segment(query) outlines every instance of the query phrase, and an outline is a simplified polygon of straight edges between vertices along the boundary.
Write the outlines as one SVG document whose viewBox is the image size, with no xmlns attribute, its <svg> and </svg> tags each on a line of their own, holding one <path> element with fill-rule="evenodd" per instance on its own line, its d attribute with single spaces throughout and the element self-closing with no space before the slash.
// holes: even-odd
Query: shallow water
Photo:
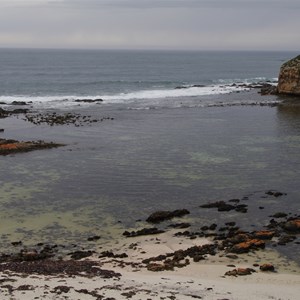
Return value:
<svg viewBox="0 0 300 300">
<path fill-rule="evenodd" d="M 21 240 L 27 245 L 42 242 L 69 244 L 75 243 L 84 245 L 87 238 L 96 234 L 102 236 L 100 243 L 119 238 L 125 229 L 144 226 L 143 222 L 152 211 L 186 208 L 192 212 L 187 219 L 193 223 L 193 229 L 215 222 L 222 226 L 225 222 L 234 220 L 245 229 L 258 228 L 268 223 L 269 215 L 281 211 L 294 214 L 299 213 L 300 190 L 299 186 L 300 170 L 300 112 L 297 108 L 251 106 L 162 109 L 137 111 L 125 109 L 121 106 L 93 106 L 79 110 L 83 114 L 88 114 L 97 117 L 109 116 L 115 118 L 84 127 L 35 125 L 23 121 L 21 117 L 0 120 L 1 127 L 6 128 L 3 137 L 26 140 L 41 139 L 67 143 L 65 147 L 2 157 L 0 161 L 0 233 L 2 237 L 1 250 L 5 250 L 11 241 Z M 212 201 L 246 197 L 250 198 L 242 202 L 249 205 L 248 214 L 228 212 L 224 213 L 198 208 L 202 204 Z M 300 258 L 295 243 L 277 250 L 300 263 Z M 266 197 L 265 192 L 271 189 L 287 192 L 287 197 Z M 258 209 L 264 205 L 264 210 Z"/>
</svg>

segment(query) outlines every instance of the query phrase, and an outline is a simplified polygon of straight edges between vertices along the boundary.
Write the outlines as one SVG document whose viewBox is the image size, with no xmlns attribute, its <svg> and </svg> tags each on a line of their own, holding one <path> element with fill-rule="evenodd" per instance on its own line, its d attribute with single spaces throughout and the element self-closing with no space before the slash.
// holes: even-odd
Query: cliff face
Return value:
<svg viewBox="0 0 300 300">
<path fill-rule="evenodd" d="M 278 84 L 278 88 L 277 86 L 278 93 L 300 95 L 300 55 L 290 60 L 282 65 L 280 70 Z"/>
</svg>

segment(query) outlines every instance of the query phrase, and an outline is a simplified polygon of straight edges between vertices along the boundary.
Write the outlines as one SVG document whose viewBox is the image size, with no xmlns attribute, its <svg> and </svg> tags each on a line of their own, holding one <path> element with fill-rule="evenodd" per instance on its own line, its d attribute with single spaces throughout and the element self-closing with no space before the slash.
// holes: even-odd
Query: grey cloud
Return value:
<svg viewBox="0 0 300 300">
<path fill-rule="evenodd" d="M 75 6 L 83 8 L 111 7 L 126 8 L 141 8 L 139 9 L 148 8 L 216 8 L 250 8 L 254 6 L 258 9 L 264 7 L 268 7 L 271 9 L 275 7 L 290 8 L 294 9 L 296 8 L 300 8 L 300 4 L 298 0 L 284 0 L 286 1 L 278 0 L 52 0 L 47 3 L 54 5 L 59 5 L 67 7 L 70 6 L 75 7 Z"/>
<path fill-rule="evenodd" d="M 79 48 L 112 48 L 191 49 L 195 50 L 210 49 L 258 49 L 295 49 L 300 48 L 300 41 L 298 31 L 300 27 L 299 11 L 295 9 L 290 9 L 295 1 L 291 0 L 282 1 L 270 0 L 249 0 L 242 1 L 226 0 L 221 1 L 167 0 L 71 0 L 37 0 L 24 1 L 15 0 L 13 5 L 3 8 L 1 5 L 5 2 L 0 2 L 0 46 Z M 278 8 L 274 3 L 282 6 Z"/>
</svg>

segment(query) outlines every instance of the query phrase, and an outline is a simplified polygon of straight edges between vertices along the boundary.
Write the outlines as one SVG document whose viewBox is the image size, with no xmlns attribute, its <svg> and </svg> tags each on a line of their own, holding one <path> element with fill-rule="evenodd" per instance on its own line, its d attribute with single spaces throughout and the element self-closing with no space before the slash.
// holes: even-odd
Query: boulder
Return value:
<svg viewBox="0 0 300 300">
<path fill-rule="evenodd" d="M 236 268 L 238 269 L 234 269 L 225 273 L 225 276 L 241 276 L 250 275 L 255 272 L 255 270 L 250 268 Z"/>
<path fill-rule="evenodd" d="M 271 264 L 264 264 L 260 266 L 260 270 L 266 272 L 266 271 L 273 272 L 275 271 L 275 267 Z"/>
<path fill-rule="evenodd" d="M 298 55 L 298 56 L 288 61 L 282 65 L 280 70 L 277 89 L 279 94 L 285 94 L 300 95 L 300 55 Z"/>
</svg>

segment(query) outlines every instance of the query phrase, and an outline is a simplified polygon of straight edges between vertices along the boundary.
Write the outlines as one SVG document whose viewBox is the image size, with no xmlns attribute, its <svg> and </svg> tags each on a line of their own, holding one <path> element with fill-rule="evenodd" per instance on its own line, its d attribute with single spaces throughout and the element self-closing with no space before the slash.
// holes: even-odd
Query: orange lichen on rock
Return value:
<svg viewBox="0 0 300 300">
<path fill-rule="evenodd" d="M 264 230 L 260 230 L 262 231 L 257 231 L 253 233 L 253 235 L 256 239 L 260 239 L 267 240 L 272 239 L 275 234 L 275 232 L 274 231 Z"/>
<path fill-rule="evenodd" d="M 41 149 L 48 149 L 56 147 L 62 146 L 64 145 L 52 143 L 47 143 L 42 141 L 34 142 L 21 142 L 13 140 L 0 139 L 0 155 L 7 155 L 12 153 L 25 152 Z"/>
<path fill-rule="evenodd" d="M 251 250 L 264 249 L 265 247 L 265 242 L 261 240 L 257 239 L 251 239 L 244 242 L 239 243 L 233 246 L 230 250 L 230 252 L 235 253 L 246 253 L 250 251 Z"/>
<path fill-rule="evenodd" d="M 10 143 L 12 144 L 8 144 L 0 145 L 0 149 L 8 149 L 6 150 L 18 149 L 18 144 L 14 143 Z"/>
</svg>

